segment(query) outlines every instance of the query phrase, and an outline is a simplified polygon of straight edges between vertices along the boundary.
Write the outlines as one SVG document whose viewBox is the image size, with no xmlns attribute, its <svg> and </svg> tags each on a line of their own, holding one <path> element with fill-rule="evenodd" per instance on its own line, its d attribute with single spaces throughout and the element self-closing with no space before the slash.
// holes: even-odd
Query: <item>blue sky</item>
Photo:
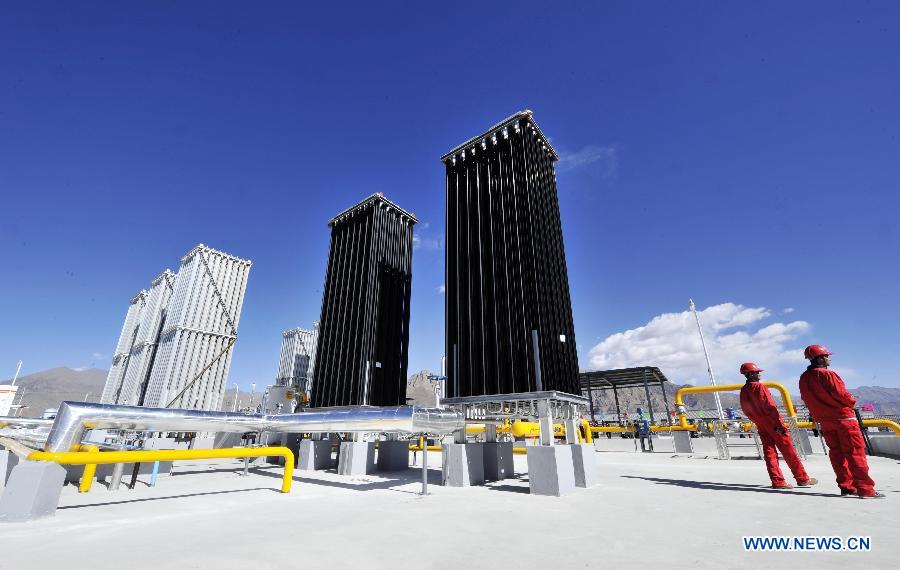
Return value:
<svg viewBox="0 0 900 570">
<path fill-rule="evenodd" d="M 199 241 L 254 261 L 231 372 L 232 382 L 267 384 L 275 378 L 281 331 L 318 319 L 331 216 L 373 192 L 382 192 L 421 219 L 414 258 L 411 370 L 438 369 L 443 343 L 443 152 L 514 112 L 528 107 L 561 155 L 558 182 L 581 367 L 658 363 L 677 381 L 704 382 L 705 366 L 685 311 L 692 296 L 703 312 L 720 378 L 734 380 L 738 362 L 755 358 L 776 377 L 792 381 L 803 368 L 796 349 L 820 341 L 836 351 L 835 364 L 852 385 L 900 386 L 893 358 L 900 348 L 898 282 L 900 187 L 900 7 L 895 3 L 573 3 L 388 3 L 307 7 L 291 3 L 117 3 L 4 3 L 0 17 L 0 268 L 0 377 L 11 376 L 20 357 L 26 373 L 57 365 L 108 367 L 129 298 Z"/>
</svg>

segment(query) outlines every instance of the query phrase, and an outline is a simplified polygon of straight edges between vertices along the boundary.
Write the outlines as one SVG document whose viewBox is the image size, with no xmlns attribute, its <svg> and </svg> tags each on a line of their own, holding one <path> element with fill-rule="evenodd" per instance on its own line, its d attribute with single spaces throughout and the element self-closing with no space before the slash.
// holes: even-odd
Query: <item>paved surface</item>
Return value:
<svg viewBox="0 0 900 570">
<path fill-rule="evenodd" d="M 806 467 L 823 482 L 817 487 L 786 492 L 769 489 L 762 461 L 675 457 L 668 453 L 633 454 L 630 441 L 603 442 L 604 447 L 625 450 L 597 452 L 603 484 L 562 498 L 529 496 L 526 476 L 483 487 L 460 489 L 440 487 L 438 465 L 430 471 L 430 496 L 420 497 L 420 470 L 348 479 L 329 472 L 297 473 L 292 494 L 279 494 L 281 471 L 276 466 L 252 470 L 250 476 L 241 478 L 239 461 L 178 463 L 172 476 L 161 476 L 156 489 L 139 482 L 137 489 L 111 492 L 101 485 L 85 496 L 69 485 L 63 490 L 62 507 L 54 518 L 0 526 L 3 547 L 0 569 L 63 568 L 454 568 L 584 568 L 593 567 L 738 568 L 781 567 L 848 568 L 900 568 L 900 461 L 871 457 L 872 474 L 887 500 L 840 498 L 825 456 L 812 456 Z M 872 536 L 871 552 L 744 552 L 741 537 L 745 535 L 797 535 Z M 524 456 L 516 456 L 517 472 L 525 472 Z M 439 463 L 439 453 L 430 453 L 430 463 Z"/>
</svg>

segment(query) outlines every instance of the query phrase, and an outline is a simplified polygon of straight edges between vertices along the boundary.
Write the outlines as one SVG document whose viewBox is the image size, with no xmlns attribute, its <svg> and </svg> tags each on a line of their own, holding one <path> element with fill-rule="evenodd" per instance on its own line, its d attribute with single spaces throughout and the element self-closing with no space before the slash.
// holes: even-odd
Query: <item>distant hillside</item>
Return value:
<svg viewBox="0 0 900 570">
<path fill-rule="evenodd" d="M 859 406 L 869 402 L 874 404 L 876 414 L 900 414 L 900 388 L 877 387 L 862 386 L 849 391 L 856 397 Z"/>
<path fill-rule="evenodd" d="M 407 401 L 411 404 L 433 407 L 436 403 L 435 390 L 436 382 L 428 381 L 428 377 L 431 373 L 425 369 L 408 378 L 407 387 Z"/>
<path fill-rule="evenodd" d="M 20 404 L 20 397 L 24 397 L 21 403 L 27 406 L 20 415 L 24 417 L 38 417 L 48 408 L 58 408 L 60 402 L 67 400 L 95 402 L 99 401 L 109 371 L 91 368 L 80 370 L 64 367 L 58 367 L 19 377 L 16 383 L 18 390 L 14 404 Z M 255 407 L 261 402 L 262 394 L 259 390 L 253 394 L 252 401 L 249 392 L 240 391 L 238 396 L 241 407 Z M 230 411 L 233 405 L 234 391 L 228 390 L 223 399 L 222 409 Z M 0 382 L 0 384 L 12 382 L 10 378 Z"/>
<path fill-rule="evenodd" d="M 21 397 L 23 404 L 27 406 L 20 415 L 24 417 L 39 417 L 45 409 L 58 407 L 60 402 L 67 400 L 80 401 L 99 401 L 108 371 L 92 368 L 80 370 L 64 367 L 58 367 L 19 377 L 16 383 L 18 390 L 14 403 L 19 405 Z M 11 382 L 11 378 L 1 382 L 6 383 Z"/>
<path fill-rule="evenodd" d="M 849 390 L 856 397 L 858 404 L 873 403 L 877 414 L 900 414 L 900 388 L 863 387 Z M 620 407 L 632 416 L 637 406 L 642 406 L 647 412 L 646 396 L 643 387 L 618 390 Z M 689 410 L 715 410 L 715 400 L 713 394 L 688 394 L 684 399 Z M 608 390 L 599 394 L 594 394 L 595 412 L 615 412 L 615 402 L 612 390 Z M 723 408 L 732 407 L 741 415 L 738 392 L 722 392 L 720 397 Z M 661 389 L 657 385 L 650 388 L 651 398 L 655 414 L 666 409 Z M 670 409 L 674 409 L 674 394 L 682 386 L 666 382 L 665 387 Z M 799 394 L 790 394 L 796 406 L 804 405 Z M 779 395 L 773 394 L 777 403 L 782 404 Z"/>
<path fill-rule="evenodd" d="M 64 367 L 59 367 L 20 377 L 17 382 L 19 389 L 15 402 L 24 394 L 23 403 L 28 407 L 21 412 L 22 417 L 38 417 L 45 409 L 55 408 L 64 400 L 83 401 L 87 395 L 87 401 L 95 402 L 99 400 L 106 379 L 107 371 L 93 368 L 80 370 Z M 900 414 L 900 388 L 862 386 L 851 391 L 860 403 L 873 403 L 877 414 Z M 436 382 L 428 380 L 429 371 L 423 370 L 409 377 L 407 385 L 407 395 L 410 403 L 432 407 L 435 403 L 434 393 Z M 618 390 L 620 408 L 633 416 L 636 406 L 642 406 L 649 413 L 644 389 L 640 387 Z M 615 413 L 615 403 L 612 390 L 593 394 L 595 411 L 599 413 Z M 684 400 L 690 410 L 710 410 L 716 408 L 712 394 L 688 395 Z M 660 417 L 667 407 L 659 386 L 650 389 L 654 413 Z M 737 393 L 721 393 L 722 407 L 732 406 L 740 410 Z M 666 382 L 666 389 L 669 408 L 674 409 L 673 401 L 675 392 L 681 386 Z M 221 410 L 231 410 L 235 391 L 227 390 Z M 250 393 L 240 391 L 239 397 L 242 408 L 250 404 Z M 259 403 L 262 393 L 258 390 L 253 396 L 253 406 Z M 791 395 L 797 404 L 801 403 L 799 395 Z M 9 383 L 11 378 L 0 382 Z"/>
<path fill-rule="evenodd" d="M 850 390 L 860 403 L 873 403 L 877 414 L 900 414 L 900 388 L 863 387 Z M 423 370 L 409 377 L 407 385 L 407 398 L 418 405 L 433 406 L 435 402 L 434 391 L 436 383 L 428 380 L 429 371 Z M 682 385 L 665 382 L 666 399 L 658 385 L 650 385 L 650 395 L 655 417 L 661 418 L 665 412 L 667 402 L 670 410 L 674 410 L 674 395 Z M 639 405 L 649 414 L 644 387 L 618 389 L 619 404 L 622 412 L 628 411 L 632 417 Z M 615 399 L 612 389 L 593 393 L 595 414 L 615 413 Z M 714 394 L 691 394 L 684 397 L 685 403 L 689 410 L 715 410 Z M 732 407 L 741 415 L 738 392 L 722 392 L 720 397 L 723 408 Z M 803 405 L 799 394 L 791 394 L 796 405 Z M 775 396 L 776 402 L 780 404 L 780 397 Z"/>
<path fill-rule="evenodd" d="M 435 404 L 435 389 L 437 382 L 428 380 L 429 371 L 423 370 L 409 377 L 407 385 L 407 399 L 418 405 L 431 406 Z M 649 413 L 644 388 L 619 389 L 618 393 L 621 410 L 633 414 L 637 406 L 641 406 Z M 612 389 L 604 392 L 595 392 L 593 396 L 596 413 L 615 413 L 615 401 Z M 684 400 L 689 409 L 715 409 L 715 403 L 713 395 L 689 395 Z M 655 415 L 660 412 L 664 413 L 666 408 L 666 402 L 663 397 L 661 389 L 657 386 L 651 386 L 650 393 Z M 721 394 L 722 406 L 739 406 L 737 394 Z M 668 401 L 670 409 L 674 409 L 674 395 L 679 386 L 666 382 L 666 388 Z"/>
<path fill-rule="evenodd" d="M 683 386 L 667 382 L 665 384 L 666 397 L 664 398 L 662 390 L 658 384 L 650 384 L 649 391 L 654 414 L 657 419 L 664 417 L 667 407 L 670 411 L 674 411 L 674 399 L 676 391 Z M 628 412 L 633 418 L 638 406 L 642 407 L 645 413 L 649 416 L 649 408 L 644 386 L 633 388 L 622 388 L 617 390 L 620 409 L 623 413 Z M 612 389 L 593 392 L 594 409 L 597 416 L 603 413 L 615 413 L 616 409 L 615 395 Z M 711 394 L 689 394 L 684 397 L 685 404 L 689 410 L 715 410 L 715 397 Z M 739 399 L 737 393 L 720 393 L 720 397 L 723 408 L 734 407 L 740 415 Z"/>
</svg>

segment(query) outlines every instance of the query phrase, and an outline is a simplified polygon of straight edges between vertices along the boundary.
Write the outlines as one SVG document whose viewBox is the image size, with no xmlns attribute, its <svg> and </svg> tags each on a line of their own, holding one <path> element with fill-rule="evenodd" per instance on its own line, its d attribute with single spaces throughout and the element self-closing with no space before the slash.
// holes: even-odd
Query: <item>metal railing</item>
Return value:
<svg viewBox="0 0 900 570">
<path fill-rule="evenodd" d="M 96 465 L 101 464 L 132 463 L 146 463 L 160 461 L 172 461 L 198 459 L 271 457 L 284 457 L 284 471 L 281 492 L 290 493 L 294 466 L 294 454 L 286 447 L 225 448 L 213 449 L 114 451 L 101 453 L 95 446 L 81 446 L 82 451 L 57 452 L 37 451 L 31 453 L 27 456 L 28 460 L 53 462 L 63 465 L 86 465 L 79 488 L 80 492 L 84 493 L 89 491 L 93 482 Z"/>
</svg>

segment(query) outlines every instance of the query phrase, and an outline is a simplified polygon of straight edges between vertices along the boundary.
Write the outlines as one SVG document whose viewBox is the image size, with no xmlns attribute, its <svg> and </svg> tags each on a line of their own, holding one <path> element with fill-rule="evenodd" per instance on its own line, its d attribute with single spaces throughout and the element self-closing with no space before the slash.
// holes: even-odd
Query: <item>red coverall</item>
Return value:
<svg viewBox="0 0 900 570">
<path fill-rule="evenodd" d="M 852 395 L 848 392 L 842 379 L 836 372 L 823 367 L 810 366 L 800 377 L 799 385 L 802 398 L 808 407 L 811 417 L 820 424 L 822 433 L 829 448 L 829 454 L 839 488 L 865 496 L 869 496 L 875 494 L 875 482 L 869 477 L 865 448 L 865 443 L 853 410 L 856 402 Z"/>
<path fill-rule="evenodd" d="M 772 397 L 768 388 L 759 382 L 747 382 L 740 391 L 740 404 L 747 417 L 756 424 L 763 449 L 763 454 L 767 469 L 773 486 L 783 486 L 786 482 L 779 465 L 777 448 L 788 465 L 798 483 L 802 484 L 810 479 L 803 466 Z M 775 432 L 778 427 L 781 433 Z"/>
</svg>

